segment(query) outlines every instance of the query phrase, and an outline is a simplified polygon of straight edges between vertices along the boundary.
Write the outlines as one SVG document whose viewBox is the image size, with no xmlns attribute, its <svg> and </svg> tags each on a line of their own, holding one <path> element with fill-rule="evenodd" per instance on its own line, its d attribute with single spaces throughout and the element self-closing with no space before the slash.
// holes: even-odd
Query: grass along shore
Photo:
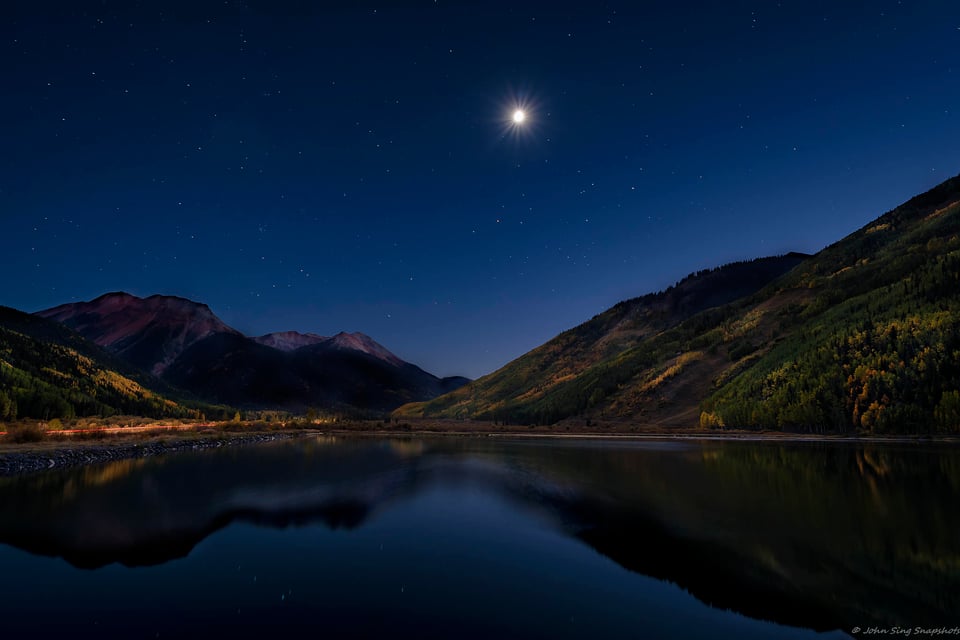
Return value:
<svg viewBox="0 0 960 640">
<path fill-rule="evenodd" d="M 482 421 L 438 419 L 388 420 L 312 420 L 203 422 L 153 421 L 140 418 L 115 420 L 108 426 L 98 425 L 77 429 L 74 424 L 52 430 L 48 423 L 36 421 L 0 426 L 0 476 L 18 475 L 51 469 L 172 453 L 321 435 L 371 437 L 445 436 L 531 438 L 646 440 L 728 440 L 788 442 L 883 442 L 960 444 L 959 438 L 922 435 L 877 436 L 866 434 L 815 434 L 744 430 L 667 429 L 653 425 L 613 424 L 568 424 L 529 427 Z"/>
</svg>

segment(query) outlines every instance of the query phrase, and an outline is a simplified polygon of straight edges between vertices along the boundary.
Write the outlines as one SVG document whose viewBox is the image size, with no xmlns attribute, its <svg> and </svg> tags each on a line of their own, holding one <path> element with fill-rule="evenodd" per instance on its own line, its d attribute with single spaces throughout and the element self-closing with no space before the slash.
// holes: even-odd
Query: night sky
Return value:
<svg viewBox="0 0 960 640">
<path fill-rule="evenodd" d="M 330 335 L 342 330 L 366 332 L 402 357 L 440 375 L 481 376 L 623 299 L 665 288 L 693 270 L 792 250 L 815 252 L 903 201 L 960 171 L 960 2 L 886 1 L 471 3 L 412 1 L 400 3 L 230 2 L 3 2 L 0 12 L 0 270 L 0 304 L 32 311 L 117 290 L 178 295 L 206 303 L 227 323 L 251 335 L 289 329 Z M 519 105 L 528 118 L 518 127 L 510 119 Z"/>
</svg>

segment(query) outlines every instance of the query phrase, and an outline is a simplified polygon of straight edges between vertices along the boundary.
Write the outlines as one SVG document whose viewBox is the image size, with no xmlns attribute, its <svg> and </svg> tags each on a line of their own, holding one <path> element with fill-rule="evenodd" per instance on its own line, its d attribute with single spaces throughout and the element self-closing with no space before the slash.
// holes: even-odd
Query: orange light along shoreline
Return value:
<svg viewBox="0 0 960 640">
<path fill-rule="evenodd" d="M 50 429 L 40 423 L 44 435 L 50 437 L 149 433 L 153 432 L 159 435 L 179 431 L 215 430 L 219 432 L 250 432 L 260 428 L 271 431 L 318 433 L 330 435 L 362 435 L 396 437 L 411 436 L 499 436 L 517 438 L 601 439 L 634 440 L 665 439 L 735 441 L 862 442 L 927 442 L 960 443 L 960 437 L 948 435 L 908 434 L 803 433 L 741 429 L 705 430 L 694 428 L 666 428 L 653 425 L 608 425 L 604 427 L 580 428 L 563 425 L 529 427 L 525 429 L 517 425 L 506 425 L 480 421 L 412 419 L 392 424 L 388 421 L 366 420 L 336 422 L 302 421 L 266 423 L 261 421 L 223 422 L 202 422 L 182 424 L 158 424 L 62 429 Z M 0 430 L 0 437 L 8 434 L 8 430 Z"/>
<path fill-rule="evenodd" d="M 49 435 L 71 435 L 101 433 L 132 433 L 154 431 L 163 431 L 192 430 L 206 428 L 216 428 L 223 423 L 205 422 L 207 423 L 194 423 L 182 425 L 165 425 L 161 424 L 137 426 L 101 427 L 78 429 L 57 429 L 45 431 Z M 0 430 L 0 436 L 5 436 L 8 432 L 5 430 Z"/>
</svg>

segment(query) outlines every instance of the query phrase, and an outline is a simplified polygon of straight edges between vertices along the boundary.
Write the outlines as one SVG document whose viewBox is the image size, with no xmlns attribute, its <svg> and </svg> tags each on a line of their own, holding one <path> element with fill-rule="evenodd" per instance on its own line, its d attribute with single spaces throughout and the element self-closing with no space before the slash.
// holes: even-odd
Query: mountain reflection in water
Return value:
<svg viewBox="0 0 960 640">
<path fill-rule="evenodd" d="M 74 566 L 92 569 L 115 563 L 132 567 L 164 563 L 183 557 L 214 532 L 238 521 L 280 528 L 320 523 L 332 529 L 352 530 L 413 498 L 438 488 L 467 487 L 500 497 L 545 525 L 587 545 L 631 571 L 678 584 L 705 603 L 761 619 L 822 630 L 872 626 L 942 626 L 957 622 L 960 596 L 960 450 L 926 445 L 868 445 L 666 441 L 621 442 L 455 438 L 384 440 L 323 438 L 119 462 L 22 478 L 0 478 L 0 541 L 36 554 L 61 557 Z M 430 522 L 423 522 L 423 536 L 431 536 Z"/>
</svg>

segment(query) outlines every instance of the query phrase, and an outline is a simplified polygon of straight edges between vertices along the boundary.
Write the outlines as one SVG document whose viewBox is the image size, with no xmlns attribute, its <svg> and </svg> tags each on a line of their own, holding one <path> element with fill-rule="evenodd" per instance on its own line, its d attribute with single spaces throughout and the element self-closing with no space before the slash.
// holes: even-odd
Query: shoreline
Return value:
<svg viewBox="0 0 960 640">
<path fill-rule="evenodd" d="M 333 436 L 379 437 L 441 437 L 448 436 L 459 437 L 529 439 L 609 440 L 613 441 L 682 440 L 766 442 L 880 443 L 926 444 L 960 444 L 960 436 L 899 435 L 885 436 L 881 435 L 861 436 L 853 435 L 805 434 L 766 432 L 733 431 L 721 434 L 693 432 L 641 432 L 619 433 L 577 432 L 538 432 L 479 430 L 463 431 L 409 430 L 372 430 L 326 429 L 317 431 L 318 434 Z"/>
<path fill-rule="evenodd" d="M 159 435 L 152 439 L 79 441 L 72 444 L 60 441 L 19 445 L 0 442 L 0 478 L 18 476 L 129 459 L 145 458 L 185 452 L 221 448 L 227 446 L 242 446 L 309 437 L 378 438 L 420 438 L 443 437 L 586 441 L 594 440 L 615 442 L 685 441 L 811 444 L 895 444 L 960 446 L 960 438 L 949 436 L 870 436 L 815 434 L 788 434 L 773 432 L 754 433 L 744 431 L 723 433 L 671 432 L 617 433 L 576 432 L 529 432 L 493 429 L 456 430 L 365 428 L 328 429 L 313 427 L 292 430 L 245 433 L 218 433 L 189 438 Z"/>
<path fill-rule="evenodd" d="M 35 448 L 25 447 L 21 450 L 0 450 L 0 478 L 20 476 L 129 459 L 149 458 L 172 454 L 234 446 L 254 445 L 283 440 L 289 440 L 315 434 L 316 432 L 299 431 L 285 433 L 279 432 L 234 434 L 218 434 L 214 437 L 166 440 L 160 439 L 141 441 L 101 441 L 85 443 L 78 446 Z"/>
</svg>

